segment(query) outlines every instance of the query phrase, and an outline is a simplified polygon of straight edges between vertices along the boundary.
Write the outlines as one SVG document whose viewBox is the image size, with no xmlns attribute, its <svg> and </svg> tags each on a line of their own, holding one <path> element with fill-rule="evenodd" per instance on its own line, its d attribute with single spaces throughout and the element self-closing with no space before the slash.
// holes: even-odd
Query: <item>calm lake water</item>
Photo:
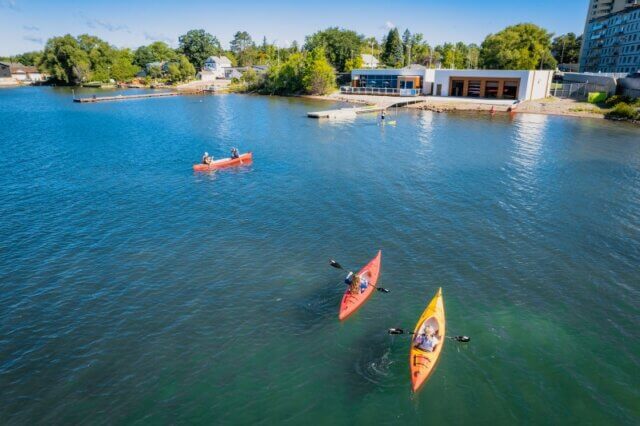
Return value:
<svg viewBox="0 0 640 426">
<path fill-rule="evenodd" d="M 399 111 L 396 127 L 379 127 L 371 116 L 341 122 L 307 119 L 306 111 L 329 108 L 331 104 L 295 99 L 241 96 L 182 97 L 87 105 L 73 104 L 66 89 L 23 88 L 0 91 L 0 423 L 5 424 L 389 424 L 639 424 L 640 412 L 640 128 L 606 121 L 533 115 L 501 116 Z M 407 336 L 388 336 L 388 327 L 411 328 L 439 287 L 443 288 L 448 332 L 472 336 L 469 345 L 447 340 L 436 370 L 419 395 L 410 394 Z M 364 265 L 380 248 L 383 252 L 381 284 L 392 292 L 375 294 L 357 314 L 342 324 L 337 319 L 344 274 L 327 266 L 330 257 L 353 269 Z M 232 145 L 255 153 L 252 167 L 207 174 L 193 174 L 191 167 L 205 151 L 224 157 Z"/>
</svg>

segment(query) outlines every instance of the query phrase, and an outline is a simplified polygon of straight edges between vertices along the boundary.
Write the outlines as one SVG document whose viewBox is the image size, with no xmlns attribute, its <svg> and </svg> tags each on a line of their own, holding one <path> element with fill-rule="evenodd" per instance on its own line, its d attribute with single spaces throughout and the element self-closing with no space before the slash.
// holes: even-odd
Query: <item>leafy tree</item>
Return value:
<svg viewBox="0 0 640 426">
<path fill-rule="evenodd" d="M 87 80 L 91 72 L 91 64 L 88 53 L 82 49 L 77 39 L 69 34 L 66 35 L 52 38 L 47 41 L 43 54 L 38 64 L 40 68 L 52 76 L 53 79 L 59 82 L 69 84 L 77 84 Z"/>
<path fill-rule="evenodd" d="M 530 23 L 517 24 L 519 25 L 510 26 L 495 34 L 490 34 L 482 43 L 480 54 L 480 62 L 483 67 L 491 69 L 535 69 L 539 67 L 555 68 L 556 63 L 550 51 L 552 34 L 540 27 Z"/>
<path fill-rule="evenodd" d="M 181 76 L 181 81 L 187 81 L 193 79 L 196 73 L 195 67 L 191 63 L 185 55 L 180 55 L 178 60 L 178 64 Z"/>
<path fill-rule="evenodd" d="M 327 60 L 325 52 L 322 47 L 317 47 L 306 56 L 305 67 L 303 81 L 304 90 L 307 94 L 318 95 L 322 95 L 328 93 L 334 89 L 336 85 L 335 71 Z"/>
<path fill-rule="evenodd" d="M 160 41 L 156 41 L 147 46 L 142 46 L 135 50 L 134 63 L 140 67 L 145 67 L 147 63 L 158 62 L 168 62 L 177 60 L 178 54 L 164 42 Z"/>
<path fill-rule="evenodd" d="M 179 51 L 186 56 L 193 65 L 198 69 L 202 68 L 206 59 L 210 56 L 220 54 L 222 50 L 219 40 L 214 36 L 206 32 L 202 29 L 192 30 L 179 37 Z"/>
<path fill-rule="evenodd" d="M 361 44 L 360 51 L 362 53 L 368 54 L 379 57 L 381 53 L 381 49 L 380 45 L 375 37 L 369 37 L 364 39 L 363 39 Z"/>
<path fill-rule="evenodd" d="M 266 78 L 265 89 L 268 93 L 275 94 L 295 94 L 302 93 L 304 89 L 303 79 L 305 68 L 305 63 L 304 56 L 300 53 L 294 53 L 281 65 L 272 65 L 268 70 Z"/>
<path fill-rule="evenodd" d="M 333 27 L 318 32 L 306 37 L 304 49 L 308 51 L 312 51 L 319 47 L 323 47 L 330 63 L 340 72 L 344 72 L 346 68 L 345 66 L 347 60 L 360 53 L 363 37 L 354 31 L 343 29 L 337 27 Z"/>
<path fill-rule="evenodd" d="M 345 65 L 345 72 L 350 72 L 354 69 L 359 69 L 363 68 L 364 64 L 364 62 L 361 55 L 357 55 L 352 59 L 347 60 L 346 64 Z"/>
<path fill-rule="evenodd" d="M 551 47 L 551 51 L 553 56 L 558 63 L 577 63 L 579 60 L 580 51 L 582 42 L 582 36 L 577 37 L 575 33 L 571 32 L 554 38 Z"/>
<path fill-rule="evenodd" d="M 27 52 L 17 55 L 9 59 L 13 62 L 17 62 L 27 66 L 36 66 L 42 56 L 42 51 L 33 51 L 31 52 Z"/>
<path fill-rule="evenodd" d="M 254 45 L 253 41 L 251 37 L 248 32 L 244 31 L 239 31 L 234 34 L 234 38 L 230 43 L 230 50 L 237 55 L 242 52 L 246 49 Z M 264 42 L 266 41 L 266 37 L 263 41 Z"/>
<path fill-rule="evenodd" d="M 170 63 L 167 68 L 167 78 L 170 83 L 176 83 L 182 80 L 183 79 L 182 72 L 180 68 L 179 64 L 175 63 Z"/>
<path fill-rule="evenodd" d="M 404 62 L 404 56 L 403 52 L 404 48 L 397 28 L 392 28 L 389 32 L 386 38 L 383 49 L 382 57 L 382 61 L 389 66 L 394 67 L 401 67 Z"/>
<path fill-rule="evenodd" d="M 117 81 L 126 81 L 131 79 L 140 71 L 140 67 L 133 64 L 134 55 L 130 49 L 121 49 L 116 52 L 110 70 L 110 77 Z"/>
</svg>

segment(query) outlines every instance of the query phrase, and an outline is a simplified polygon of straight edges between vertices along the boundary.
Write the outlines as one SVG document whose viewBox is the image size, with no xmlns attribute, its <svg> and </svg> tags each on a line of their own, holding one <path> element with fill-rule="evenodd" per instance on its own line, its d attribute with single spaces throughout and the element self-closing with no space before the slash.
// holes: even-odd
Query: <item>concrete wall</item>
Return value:
<svg viewBox="0 0 640 426">
<path fill-rule="evenodd" d="M 547 98 L 553 76 L 553 71 L 488 70 L 434 70 L 434 95 L 436 92 L 438 83 L 442 85 L 442 96 L 449 96 L 449 82 L 451 77 L 504 78 L 520 78 L 518 100 L 525 100 Z"/>
</svg>

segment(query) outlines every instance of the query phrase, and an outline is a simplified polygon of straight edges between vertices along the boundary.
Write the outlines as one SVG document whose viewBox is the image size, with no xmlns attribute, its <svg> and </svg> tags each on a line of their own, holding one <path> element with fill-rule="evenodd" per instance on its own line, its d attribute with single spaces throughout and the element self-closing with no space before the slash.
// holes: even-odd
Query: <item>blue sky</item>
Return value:
<svg viewBox="0 0 640 426">
<path fill-rule="evenodd" d="M 582 33 L 588 0 L 483 0 L 459 0 L 453 1 L 431 0 L 376 0 L 268 1 L 245 0 L 241 1 L 190 0 L 186 1 L 144 0 L 112 0 L 108 1 L 80 0 L 0 0 L 0 55 L 9 55 L 42 48 L 48 37 L 70 33 L 74 35 L 85 33 L 96 35 L 120 47 L 135 47 L 160 39 L 176 47 L 178 36 L 191 29 L 202 28 L 215 35 L 226 46 L 236 30 L 247 30 L 258 43 L 265 36 L 279 45 L 286 46 L 294 40 L 304 42 L 304 36 L 329 26 L 339 26 L 355 30 L 367 36 L 381 37 L 391 26 L 423 33 L 431 45 L 446 41 L 481 42 L 488 33 L 495 32 L 508 25 L 523 22 L 533 22 L 557 34 L 569 32 Z"/>
</svg>

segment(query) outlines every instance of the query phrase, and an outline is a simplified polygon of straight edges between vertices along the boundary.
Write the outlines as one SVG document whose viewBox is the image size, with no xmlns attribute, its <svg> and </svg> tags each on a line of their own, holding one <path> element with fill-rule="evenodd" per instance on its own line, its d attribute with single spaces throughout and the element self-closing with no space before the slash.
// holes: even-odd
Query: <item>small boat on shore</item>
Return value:
<svg viewBox="0 0 640 426">
<path fill-rule="evenodd" d="M 442 294 L 442 290 L 440 287 L 438 292 L 426 308 L 417 323 L 414 332 L 411 342 L 410 357 L 410 366 L 412 387 L 413 393 L 417 392 L 426 381 L 435 368 L 444 344 L 445 336 L 445 314 Z M 424 337 L 431 337 L 437 340 L 432 340 L 429 349 L 418 345 L 418 340 Z M 438 341 L 434 346 L 433 341 Z"/>
<path fill-rule="evenodd" d="M 197 164 L 193 165 L 193 171 L 210 171 L 228 167 L 231 167 L 245 165 L 252 163 L 252 152 L 248 152 L 241 155 L 237 158 L 226 158 L 214 161 L 209 164 Z"/>
<path fill-rule="evenodd" d="M 364 291 L 358 294 L 351 294 L 350 289 L 347 288 L 341 302 L 339 313 L 339 319 L 344 320 L 356 311 L 362 306 L 375 290 L 379 276 L 381 264 L 381 251 L 379 251 L 375 258 L 374 258 L 358 272 L 358 276 L 362 279 L 366 279 L 368 281 L 368 285 Z"/>
</svg>

